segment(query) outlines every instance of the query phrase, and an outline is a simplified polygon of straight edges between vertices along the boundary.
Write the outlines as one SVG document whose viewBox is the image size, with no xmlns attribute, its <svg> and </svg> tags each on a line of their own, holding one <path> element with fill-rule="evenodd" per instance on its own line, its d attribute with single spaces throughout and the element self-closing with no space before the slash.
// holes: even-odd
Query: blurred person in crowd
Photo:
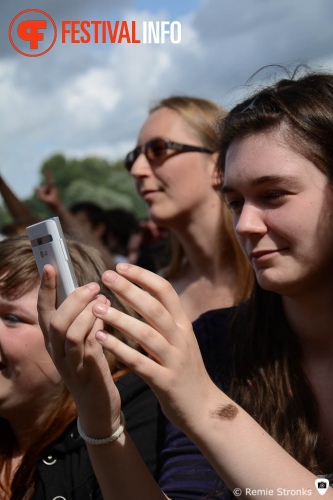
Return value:
<svg viewBox="0 0 333 500">
<path fill-rule="evenodd" d="M 148 117 L 140 130 L 136 147 L 126 156 L 125 165 L 136 181 L 137 190 L 148 206 L 151 219 L 159 226 L 169 230 L 173 238 L 170 264 L 163 274 L 172 284 L 179 295 L 186 313 L 192 321 L 205 311 L 225 306 L 232 306 L 247 296 L 252 280 L 252 274 L 244 255 L 241 251 L 232 230 L 230 214 L 219 193 L 221 183 L 214 173 L 219 142 L 219 134 L 216 127 L 216 121 L 226 113 L 220 106 L 208 100 L 182 96 L 173 96 L 162 100 L 151 109 Z"/>
<path fill-rule="evenodd" d="M 144 220 L 138 221 L 132 212 L 122 208 L 106 209 L 106 222 L 107 226 L 104 238 L 105 243 L 114 255 L 115 262 L 128 262 L 135 263 L 143 267 L 155 272 L 166 266 L 169 260 L 169 245 L 168 232 L 159 227 L 151 220 Z"/>
<path fill-rule="evenodd" d="M 107 247 L 109 248 L 113 255 L 116 263 L 121 262 L 128 262 L 129 245 L 132 235 L 139 233 L 139 223 L 133 213 L 128 210 L 121 208 L 114 208 L 105 211 L 106 215 L 106 228 L 103 239 Z"/>
<path fill-rule="evenodd" d="M 140 266 L 151 271 L 161 273 L 169 265 L 171 257 L 171 247 L 170 234 L 168 230 L 160 227 L 150 219 L 146 219 L 139 222 L 138 232 L 132 234 L 128 243 L 128 262 L 139 265 Z"/>
<path fill-rule="evenodd" d="M 131 211 L 121 208 L 117 208 L 105 210 L 93 202 L 80 202 L 65 208 L 62 203 L 58 190 L 52 175 L 49 171 L 46 175 L 47 183 L 36 190 L 36 197 L 45 203 L 60 219 L 64 229 L 69 236 L 96 246 L 101 250 L 104 246 L 111 254 L 115 263 L 129 261 L 134 263 L 138 262 L 145 268 L 155 271 L 167 262 L 167 251 L 162 252 L 166 239 L 156 235 L 155 225 L 150 220 L 150 225 L 145 221 L 139 222 Z M 154 225 L 154 233 L 150 226 Z"/>
<path fill-rule="evenodd" d="M 84 242 L 97 248 L 103 253 L 104 259 L 108 260 L 108 267 L 114 267 L 113 257 L 112 253 L 105 243 L 105 236 L 107 224 L 107 219 L 105 210 L 95 203 L 87 201 L 73 204 L 68 208 L 64 207 L 58 189 L 50 172 L 46 173 L 46 183 L 36 189 L 35 194 L 37 198 L 48 206 L 60 220 L 64 233 L 71 238 Z"/>
</svg>

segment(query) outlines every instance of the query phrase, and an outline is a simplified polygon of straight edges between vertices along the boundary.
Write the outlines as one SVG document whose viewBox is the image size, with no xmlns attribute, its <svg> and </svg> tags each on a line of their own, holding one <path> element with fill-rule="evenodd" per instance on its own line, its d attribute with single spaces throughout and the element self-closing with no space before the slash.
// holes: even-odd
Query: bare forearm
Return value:
<svg viewBox="0 0 333 500">
<path fill-rule="evenodd" d="M 0 192 L 7 207 L 14 219 L 18 219 L 26 217 L 31 217 L 31 212 L 29 208 L 17 197 L 9 187 L 0 175 Z"/>
<path fill-rule="evenodd" d="M 249 415 L 226 396 L 217 390 L 211 407 L 199 416 L 201 410 L 198 407 L 198 425 L 193 421 L 187 430 L 188 435 L 204 454 L 232 491 L 236 489 L 236 496 L 243 498 L 281 498 L 281 496 L 311 496 L 311 498 L 321 498 L 315 486 L 316 476 L 303 467 L 278 445 Z M 325 496 L 326 499 L 333 499 L 333 491 L 330 487 Z"/>
</svg>

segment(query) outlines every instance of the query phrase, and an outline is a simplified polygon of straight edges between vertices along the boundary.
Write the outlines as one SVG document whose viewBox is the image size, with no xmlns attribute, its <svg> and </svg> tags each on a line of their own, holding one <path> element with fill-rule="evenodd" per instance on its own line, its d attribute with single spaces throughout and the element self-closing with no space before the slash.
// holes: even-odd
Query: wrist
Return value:
<svg viewBox="0 0 333 500">
<path fill-rule="evenodd" d="M 106 437 L 93 437 L 86 434 L 81 425 L 79 417 L 77 419 L 77 426 L 79 434 L 83 438 L 85 442 L 91 445 L 102 445 L 111 443 L 119 438 L 123 433 L 125 429 L 125 418 L 123 412 L 120 412 L 119 423 L 116 428 L 114 432 L 110 435 Z"/>
<path fill-rule="evenodd" d="M 50 208 L 58 215 L 64 214 L 67 210 L 66 209 L 63 205 L 56 203 L 55 203 L 51 205 L 50 204 Z"/>
</svg>

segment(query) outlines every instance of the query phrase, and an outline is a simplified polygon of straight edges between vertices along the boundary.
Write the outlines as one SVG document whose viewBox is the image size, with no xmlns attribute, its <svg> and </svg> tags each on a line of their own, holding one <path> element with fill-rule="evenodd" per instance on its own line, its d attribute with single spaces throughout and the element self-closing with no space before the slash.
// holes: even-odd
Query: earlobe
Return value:
<svg viewBox="0 0 333 500">
<path fill-rule="evenodd" d="M 221 186 L 223 182 L 223 177 L 222 173 L 218 170 L 216 165 L 217 163 L 218 153 L 214 153 L 212 156 L 212 187 L 215 189 L 220 189 Z"/>
<path fill-rule="evenodd" d="M 221 173 L 217 171 L 216 167 L 213 171 L 212 176 L 212 185 L 214 189 L 216 189 L 220 190 L 221 187 L 223 183 L 223 179 Z"/>
</svg>

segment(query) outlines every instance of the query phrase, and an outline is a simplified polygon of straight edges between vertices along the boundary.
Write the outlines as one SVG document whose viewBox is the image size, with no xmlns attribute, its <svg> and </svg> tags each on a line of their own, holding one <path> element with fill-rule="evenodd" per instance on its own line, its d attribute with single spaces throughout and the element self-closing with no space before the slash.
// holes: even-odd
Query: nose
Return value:
<svg viewBox="0 0 333 500">
<path fill-rule="evenodd" d="M 241 238 L 247 237 L 251 235 L 261 235 L 267 233 L 267 227 L 265 223 L 264 213 L 261 209 L 253 205 L 245 202 L 240 213 L 234 220 L 234 226 L 236 234 Z"/>
<path fill-rule="evenodd" d="M 142 151 L 140 154 L 134 162 L 130 172 L 132 176 L 136 179 L 140 179 L 139 178 L 148 176 L 152 171 L 151 167 L 144 153 Z"/>
</svg>

